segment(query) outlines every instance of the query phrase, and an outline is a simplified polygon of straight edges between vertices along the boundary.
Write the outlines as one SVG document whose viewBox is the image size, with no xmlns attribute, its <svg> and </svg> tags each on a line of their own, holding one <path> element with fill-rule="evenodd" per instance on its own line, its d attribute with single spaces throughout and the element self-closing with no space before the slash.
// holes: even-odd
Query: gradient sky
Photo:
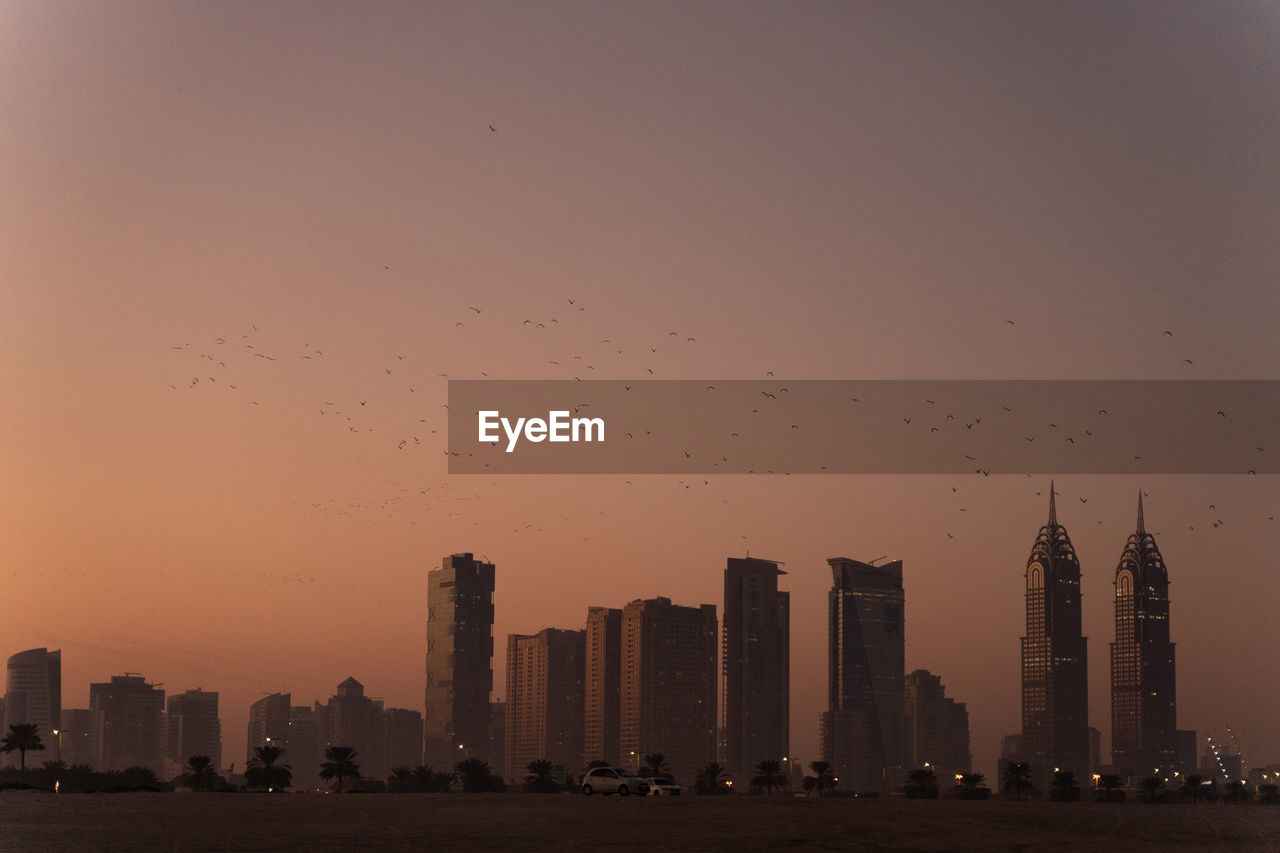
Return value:
<svg viewBox="0 0 1280 853">
<path fill-rule="evenodd" d="M 349 674 L 391 705 L 422 708 L 426 573 L 447 553 L 468 550 L 497 562 L 495 697 L 501 697 L 505 634 L 583 625 L 587 607 L 664 594 L 681 604 L 721 603 L 725 558 L 745 553 L 785 561 L 793 611 L 792 753 L 817 759 L 817 717 L 825 705 L 827 556 L 905 560 L 908 668 L 930 668 L 969 709 L 975 766 L 990 774 L 1002 734 L 1020 730 L 1019 654 L 1025 558 L 1047 513 L 1048 482 L 1017 477 L 718 477 L 689 489 L 674 477 L 448 477 L 445 456 L 445 378 L 570 378 L 590 362 L 592 378 L 1192 378 L 1275 378 L 1280 358 L 1280 10 L 1270 3 L 88 3 L 0 0 L 0 579 L 4 587 L 0 656 L 39 645 L 63 648 L 63 707 L 87 707 L 89 684 L 129 670 L 177 690 L 220 690 L 226 757 L 242 762 L 248 705 L 267 691 L 291 691 L 297 704 L 326 699 Z M 1270 643 L 1280 598 L 1280 494 L 1274 477 L 1060 477 L 1059 513 L 1082 559 L 1092 718 L 1108 750 L 1112 579 L 1141 490 L 1170 573 L 1180 726 L 1223 738 L 1231 725 L 1250 764 L 1280 760 L 1280 680 Z"/>
</svg>

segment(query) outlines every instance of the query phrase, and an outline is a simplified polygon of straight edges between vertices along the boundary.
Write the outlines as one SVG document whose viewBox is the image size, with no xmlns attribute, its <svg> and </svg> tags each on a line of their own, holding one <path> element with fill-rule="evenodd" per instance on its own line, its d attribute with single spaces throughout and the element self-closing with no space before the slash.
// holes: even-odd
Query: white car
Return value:
<svg viewBox="0 0 1280 853">
<path fill-rule="evenodd" d="M 652 796 L 674 796 L 683 794 L 683 788 L 672 779 L 663 777 L 652 777 L 645 779 L 649 786 L 649 794 Z"/>
<path fill-rule="evenodd" d="M 589 796 L 596 792 L 606 796 L 612 793 L 627 796 L 633 793 L 643 796 L 649 794 L 650 786 L 646 780 L 638 777 L 623 769 L 606 767 L 596 767 L 588 770 L 582 779 L 581 790 L 583 794 Z"/>
</svg>

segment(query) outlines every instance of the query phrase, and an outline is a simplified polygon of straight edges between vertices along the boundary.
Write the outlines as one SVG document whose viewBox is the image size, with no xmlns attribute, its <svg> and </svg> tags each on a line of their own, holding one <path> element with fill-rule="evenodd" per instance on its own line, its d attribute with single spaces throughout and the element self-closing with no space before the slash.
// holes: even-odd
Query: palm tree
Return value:
<svg viewBox="0 0 1280 853">
<path fill-rule="evenodd" d="M 416 778 L 413 770 L 406 766 L 394 767 L 387 779 L 387 792 L 392 793 L 409 793 L 415 789 Z"/>
<path fill-rule="evenodd" d="M 908 798 L 919 799 L 936 799 L 938 795 L 938 784 L 936 776 L 931 768 L 921 768 L 910 771 L 905 783 L 904 792 Z"/>
<path fill-rule="evenodd" d="M 1097 787 L 1101 789 L 1101 796 L 1097 798 L 1105 802 L 1112 802 L 1116 800 L 1121 783 L 1121 777 L 1117 774 L 1103 774 L 1098 777 Z"/>
<path fill-rule="evenodd" d="M 1006 765 L 1003 777 L 1003 787 L 1005 791 L 1014 790 L 1017 799 L 1022 799 L 1024 793 L 1032 788 L 1030 765 L 1025 762 L 1019 762 L 1010 761 Z"/>
<path fill-rule="evenodd" d="M 253 756 L 247 764 L 245 775 L 247 784 L 253 787 L 266 787 L 269 792 L 278 790 L 282 792 L 292 784 L 292 771 L 289 765 L 278 764 L 280 758 L 285 755 L 285 750 L 281 747 L 268 744 L 253 747 Z"/>
<path fill-rule="evenodd" d="M 643 756 L 643 760 L 652 777 L 658 777 L 669 776 L 671 772 L 670 767 L 663 753 L 651 753 Z"/>
<path fill-rule="evenodd" d="M 538 759 L 528 763 L 527 768 L 529 774 L 525 779 L 525 790 L 534 793 L 555 793 L 558 789 L 558 785 L 551 775 L 554 766 L 549 759 Z"/>
<path fill-rule="evenodd" d="M 431 781 L 431 792 L 438 793 L 449 793 L 452 785 L 456 779 L 456 774 L 450 771 L 437 771 L 432 774 Z"/>
<path fill-rule="evenodd" d="M 727 774 L 724 768 L 718 762 L 712 761 L 698 772 L 695 784 L 695 791 L 699 794 L 718 794 L 727 792 Z"/>
<path fill-rule="evenodd" d="M 343 746 L 331 746 L 325 750 L 325 760 L 321 765 L 320 777 L 325 780 L 337 779 L 337 793 L 342 793 L 344 780 L 349 777 L 354 780 L 360 778 L 359 765 L 355 760 L 357 753 L 354 748 Z"/>
<path fill-rule="evenodd" d="M 211 757 L 206 755 L 193 755 L 188 758 L 186 767 L 179 778 L 179 782 L 190 790 L 195 791 L 208 791 L 213 788 L 216 777 L 216 771 Z"/>
<path fill-rule="evenodd" d="M 959 790 L 956 794 L 958 798 L 967 800 L 985 798 L 986 793 L 980 793 L 982 786 L 985 781 L 985 775 L 979 772 L 961 773 L 959 780 Z"/>
<path fill-rule="evenodd" d="M 482 793 L 489 789 L 489 781 L 492 774 L 490 766 L 482 760 L 477 758 L 469 758 L 457 763 L 454 768 L 463 785 L 464 793 Z"/>
<path fill-rule="evenodd" d="M 754 787 L 762 787 L 766 789 L 767 795 L 771 796 L 772 790 L 776 787 L 783 787 L 787 780 L 786 775 L 782 772 L 780 760 L 768 759 L 758 763 L 755 771 L 757 775 L 752 779 L 750 784 Z"/>
<path fill-rule="evenodd" d="M 1182 794 L 1193 803 L 1198 803 L 1204 794 L 1203 787 L 1203 777 L 1198 774 L 1188 774 L 1183 777 L 1183 782 L 1181 790 Z"/>
<path fill-rule="evenodd" d="M 428 765 L 421 765 L 413 769 L 412 788 L 415 792 L 424 793 L 433 791 L 433 781 L 434 773 L 433 768 Z"/>
<path fill-rule="evenodd" d="M 819 797 L 827 796 L 829 792 L 833 791 L 838 781 L 833 772 L 829 762 L 821 761 L 812 761 L 809 768 L 814 772 L 814 776 L 805 778 L 806 791 L 815 791 Z"/>
<path fill-rule="evenodd" d="M 20 752 L 20 763 L 22 778 L 26 779 L 25 756 L 27 751 L 42 751 L 47 749 L 41 740 L 36 724 L 13 724 L 9 726 L 9 731 L 0 742 L 0 752 L 11 753 L 16 750 Z"/>
<path fill-rule="evenodd" d="M 1075 802 L 1080 800 L 1081 796 L 1080 788 L 1075 779 L 1075 774 L 1073 770 L 1057 770 L 1054 774 L 1050 789 L 1050 796 L 1052 800 L 1063 802 Z"/>
<path fill-rule="evenodd" d="M 1145 797 L 1148 803 L 1156 803 L 1161 790 L 1164 786 L 1164 781 L 1162 777 L 1156 776 L 1149 776 L 1142 779 L 1139 786 Z"/>
</svg>

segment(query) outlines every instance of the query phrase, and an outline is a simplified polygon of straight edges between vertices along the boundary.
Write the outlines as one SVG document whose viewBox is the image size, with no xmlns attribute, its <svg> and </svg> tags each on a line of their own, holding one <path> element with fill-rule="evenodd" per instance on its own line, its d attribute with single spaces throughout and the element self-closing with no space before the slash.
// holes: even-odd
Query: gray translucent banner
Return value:
<svg viewBox="0 0 1280 853">
<path fill-rule="evenodd" d="M 1280 381 L 1090 380 L 742 380 L 449 380 L 449 472 L 453 474 L 671 474 L 1273 474 L 1280 471 Z M 488 426 L 486 441 L 480 440 L 482 412 Z"/>
</svg>

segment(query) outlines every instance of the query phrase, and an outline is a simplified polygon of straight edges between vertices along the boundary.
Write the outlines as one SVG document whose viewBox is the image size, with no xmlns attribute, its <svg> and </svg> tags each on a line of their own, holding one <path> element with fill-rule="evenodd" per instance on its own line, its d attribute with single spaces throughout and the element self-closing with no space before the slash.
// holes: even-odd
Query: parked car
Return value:
<svg viewBox="0 0 1280 853">
<path fill-rule="evenodd" d="M 652 796 L 670 796 L 681 795 L 684 789 L 672 779 L 663 777 L 652 777 L 645 779 L 649 786 L 649 794 Z"/>
<path fill-rule="evenodd" d="M 648 795 L 650 791 L 649 783 L 624 769 L 605 767 L 596 767 L 588 770 L 582 779 L 581 790 L 584 795 L 599 793 L 606 796 L 614 792 L 624 797 L 633 793 L 643 796 Z"/>
</svg>

